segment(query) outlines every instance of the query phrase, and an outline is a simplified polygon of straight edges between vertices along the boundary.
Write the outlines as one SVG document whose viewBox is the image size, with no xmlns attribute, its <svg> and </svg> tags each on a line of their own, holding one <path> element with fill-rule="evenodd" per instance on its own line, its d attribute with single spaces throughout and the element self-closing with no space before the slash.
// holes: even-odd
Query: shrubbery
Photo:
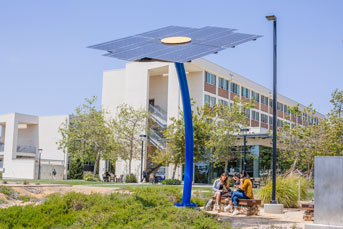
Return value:
<svg viewBox="0 0 343 229">
<path fill-rule="evenodd" d="M 7 198 L 15 193 L 15 191 L 9 187 L 1 185 L 0 186 L 0 193 L 3 193 Z"/>
<path fill-rule="evenodd" d="M 51 195 L 45 202 L 40 205 L 14 206 L 7 209 L 0 209 L 0 228 L 19 228 L 23 227 L 40 228 L 63 228 L 67 227 L 78 228 L 230 228 L 228 222 L 219 223 L 214 216 L 210 215 L 194 209 L 177 208 L 173 206 L 173 202 L 181 201 L 181 188 L 177 187 L 160 187 L 141 187 L 129 188 L 130 194 L 114 193 L 110 195 L 93 194 L 89 195 L 78 193 L 69 193 L 64 196 L 58 195 Z"/>
<path fill-rule="evenodd" d="M 298 181 L 298 177 L 277 177 L 276 186 L 276 198 L 277 202 L 284 205 L 284 207 L 298 207 L 298 195 L 299 191 L 298 186 L 299 188 Z M 259 198 L 263 200 L 264 203 L 268 203 L 271 201 L 272 195 L 272 181 L 268 179 L 266 186 L 261 189 L 258 194 Z M 308 193 L 308 189 L 309 183 L 307 179 L 301 178 L 300 193 L 300 199 L 304 201 L 307 197 Z"/>
<path fill-rule="evenodd" d="M 89 172 L 85 173 L 83 173 L 83 180 L 88 181 L 99 181 L 99 178 L 97 177 L 93 177 L 93 174 Z"/>
<path fill-rule="evenodd" d="M 163 180 L 162 183 L 164 185 L 180 185 L 181 183 L 181 181 L 177 179 L 165 179 L 167 180 Z"/>
<path fill-rule="evenodd" d="M 128 174 L 130 175 L 126 175 L 125 179 L 125 183 L 137 183 L 137 179 L 135 175 L 133 174 Z"/>
<path fill-rule="evenodd" d="M 81 160 L 79 159 L 72 159 L 70 160 L 69 169 L 69 179 L 83 179 L 83 172 L 84 166 Z"/>
</svg>

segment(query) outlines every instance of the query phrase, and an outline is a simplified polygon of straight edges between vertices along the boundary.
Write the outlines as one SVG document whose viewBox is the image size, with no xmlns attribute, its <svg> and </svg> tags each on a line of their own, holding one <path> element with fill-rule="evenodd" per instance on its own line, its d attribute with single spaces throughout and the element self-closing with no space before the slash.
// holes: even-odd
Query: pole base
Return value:
<svg viewBox="0 0 343 229">
<path fill-rule="evenodd" d="M 198 206 L 194 203 L 175 203 L 174 206 L 179 207 L 186 207 L 197 208 Z"/>
<path fill-rule="evenodd" d="M 264 213 L 279 214 L 283 214 L 283 204 L 264 204 Z"/>
<path fill-rule="evenodd" d="M 270 204 L 277 204 L 277 201 L 276 200 L 272 200 L 271 199 Z"/>
</svg>

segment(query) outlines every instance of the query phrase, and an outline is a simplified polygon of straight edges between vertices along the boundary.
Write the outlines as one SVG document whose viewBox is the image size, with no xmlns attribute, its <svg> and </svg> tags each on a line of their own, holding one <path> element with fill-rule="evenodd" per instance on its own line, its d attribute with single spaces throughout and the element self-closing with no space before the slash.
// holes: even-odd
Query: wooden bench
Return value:
<svg viewBox="0 0 343 229">
<path fill-rule="evenodd" d="M 314 219 L 314 204 L 312 203 L 304 203 L 301 205 L 302 209 L 305 209 L 304 216 L 303 214 L 303 219 L 306 221 L 313 221 Z"/>
<path fill-rule="evenodd" d="M 240 207 L 240 213 L 244 214 L 248 216 L 253 215 L 258 215 L 259 213 L 259 206 L 261 205 L 262 201 L 258 199 L 240 199 L 238 200 L 238 204 Z M 223 209 L 224 206 L 228 205 L 231 199 L 230 197 L 221 197 L 220 202 L 220 209 Z M 212 197 L 213 203 L 217 202 L 216 201 L 216 196 Z"/>
</svg>

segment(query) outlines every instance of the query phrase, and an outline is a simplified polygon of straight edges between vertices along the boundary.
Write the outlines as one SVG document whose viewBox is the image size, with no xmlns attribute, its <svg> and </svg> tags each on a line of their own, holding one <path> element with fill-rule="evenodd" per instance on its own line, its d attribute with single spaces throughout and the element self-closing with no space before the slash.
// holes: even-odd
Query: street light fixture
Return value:
<svg viewBox="0 0 343 229">
<path fill-rule="evenodd" d="M 142 142 L 141 153 L 141 171 L 140 175 L 141 179 L 141 183 L 143 180 L 143 152 L 144 148 L 143 150 L 144 145 L 144 141 L 147 136 L 144 134 L 138 136 L 140 137 Z"/>
<path fill-rule="evenodd" d="M 243 128 L 240 130 L 243 135 L 244 139 L 243 154 L 242 167 L 242 171 L 246 171 L 246 145 L 247 141 L 246 140 L 247 134 L 249 130 L 248 128 Z"/>
<path fill-rule="evenodd" d="M 273 204 L 277 204 L 276 197 L 276 151 L 277 145 L 276 141 L 277 135 L 277 131 L 276 127 L 277 123 L 277 116 L 276 112 L 277 112 L 276 108 L 277 104 L 277 26 L 276 22 L 277 22 L 276 16 L 272 15 L 270 16 L 266 16 L 267 21 L 273 21 L 273 148 L 272 169 L 272 199 L 270 203 Z"/>
<path fill-rule="evenodd" d="M 38 167 L 38 180 L 40 180 L 41 170 L 41 154 L 43 150 L 44 149 L 38 149 L 39 157 L 38 164 L 39 162 Z"/>
</svg>

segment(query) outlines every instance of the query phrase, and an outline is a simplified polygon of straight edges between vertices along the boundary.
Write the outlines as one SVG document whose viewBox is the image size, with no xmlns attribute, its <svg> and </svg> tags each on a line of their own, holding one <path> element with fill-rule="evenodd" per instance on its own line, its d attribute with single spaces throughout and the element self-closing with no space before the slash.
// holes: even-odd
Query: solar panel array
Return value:
<svg viewBox="0 0 343 229">
<path fill-rule="evenodd" d="M 215 27 L 209 26 L 201 28 L 194 28 L 175 26 L 169 26 L 163 28 L 111 41 L 91 46 L 89 48 L 104 50 L 110 52 L 104 56 L 107 56 L 129 61 L 137 61 L 145 59 L 149 59 L 166 61 L 183 63 L 198 58 L 229 48 L 248 41 L 257 39 L 262 36 L 256 35 L 239 33 L 235 33 L 234 29 Z M 184 44 L 179 44 L 175 45 L 161 43 L 161 39 L 174 36 L 183 36 L 192 38 L 191 42 Z"/>
</svg>

